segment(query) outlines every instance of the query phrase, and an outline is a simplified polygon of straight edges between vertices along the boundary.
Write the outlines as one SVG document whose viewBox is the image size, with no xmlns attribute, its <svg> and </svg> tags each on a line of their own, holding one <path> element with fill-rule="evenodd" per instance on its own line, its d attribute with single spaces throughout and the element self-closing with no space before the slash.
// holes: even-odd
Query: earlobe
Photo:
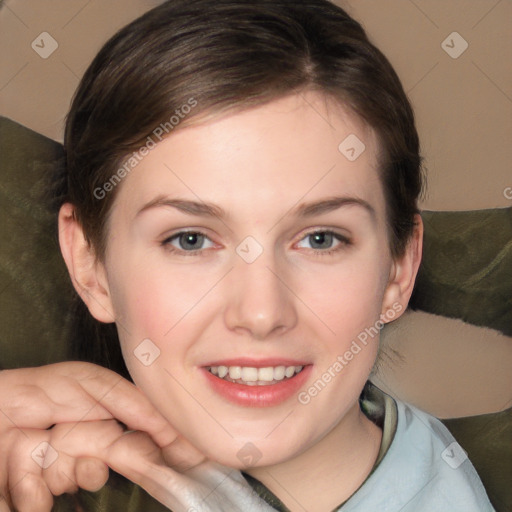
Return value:
<svg viewBox="0 0 512 512">
<path fill-rule="evenodd" d="M 104 323 L 111 323 L 115 321 L 114 313 L 104 265 L 97 261 L 94 251 L 85 238 L 82 228 L 75 218 L 73 205 L 66 203 L 61 207 L 58 220 L 59 224 L 59 241 L 62 254 L 75 289 L 87 306 L 93 317 Z"/>
<path fill-rule="evenodd" d="M 390 278 L 384 296 L 381 316 L 386 319 L 386 312 L 391 310 L 403 313 L 406 309 L 413 290 L 415 281 L 421 260 L 423 239 L 423 225 L 421 217 L 418 213 L 415 217 L 415 225 L 413 233 L 403 256 L 393 262 L 390 274 Z M 395 313 L 391 318 L 397 318 Z"/>
</svg>

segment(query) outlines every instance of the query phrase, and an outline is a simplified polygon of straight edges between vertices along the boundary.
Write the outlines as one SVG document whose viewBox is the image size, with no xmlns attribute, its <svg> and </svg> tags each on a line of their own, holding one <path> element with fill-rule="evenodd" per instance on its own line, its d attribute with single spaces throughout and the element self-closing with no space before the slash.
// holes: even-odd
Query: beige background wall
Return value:
<svg viewBox="0 0 512 512">
<path fill-rule="evenodd" d="M 475 209 L 508 206 L 512 204 L 512 194 L 507 194 L 507 187 L 512 186 L 511 160 L 512 156 L 512 2 L 508 0 L 336 0 L 360 21 L 395 66 L 415 107 L 429 179 L 429 190 L 422 206 L 428 209 Z M 157 4 L 158 0 L 5 0 L 0 13 L 0 113 L 57 140 L 62 140 L 63 120 L 79 78 L 103 42 L 119 28 L 146 10 Z M 43 32 L 47 32 L 57 41 L 58 49 L 46 59 L 42 59 L 30 45 Z M 440 45 L 453 32 L 458 32 L 469 46 L 458 58 L 451 58 Z M 464 40 L 449 38 L 445 43 L 455 55 L 463 48 Z"/>
<path fill-rule="evenodd" d="M 337 0 L 356 18 L 361 21 L 373 39 L 395 66 L 415 107 L 429 181 L 428 194 L 422 205 L 426 209 L 447 210 L 505 207 L 512 204 L 512 114 L 512 0 Z M 160 2 L 153 0 L 5 0 L 0 13 L 0 113 L 56 140 L 62 140 L 63 122 L 74 90 L 86 67 L 100 47 L 117 29 Z M 407 364 L 398 368 L 385 368 L 377 381 L 386 390 L 441 416 L 455 416 L 500 410 L 510 405 L 512 347 L 511 340 L 493 331 L 422 313 L 410 313 L 389 331 L 395 348 L 407 354 Z M 39 52 L 49 51 L 51 41 L 44 35 L 44 49 L 39 34 L 49 32 L 59 47 L 45 60 L 31 47 L 33 40 Z"/>
</svg>

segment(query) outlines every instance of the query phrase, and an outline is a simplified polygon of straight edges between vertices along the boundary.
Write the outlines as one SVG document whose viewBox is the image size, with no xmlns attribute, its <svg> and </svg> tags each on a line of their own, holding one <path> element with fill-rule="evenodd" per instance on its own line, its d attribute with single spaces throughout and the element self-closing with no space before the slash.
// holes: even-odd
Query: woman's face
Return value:
<svg viewBox="0 0 512 512">
<path fill-rule="evenodd" d="M 236 468 L 250 463 L 261 466 L 293 458 L 319 441 L 357 406 L 358 397 L 377 356 L 379 315 L 403 307 L 386 303 L 386 290 L 393 265 L 386 232 L 385 203 L 377 168 L 377 144 L 375 135 L 352 114 L 310 91 L 177 131 L 148 152 L 122 183 L 111 213 L 105 268 L 108 289 L 126 363 L 135 382 L 176 429 L 212 459 Z"/>
</svg>

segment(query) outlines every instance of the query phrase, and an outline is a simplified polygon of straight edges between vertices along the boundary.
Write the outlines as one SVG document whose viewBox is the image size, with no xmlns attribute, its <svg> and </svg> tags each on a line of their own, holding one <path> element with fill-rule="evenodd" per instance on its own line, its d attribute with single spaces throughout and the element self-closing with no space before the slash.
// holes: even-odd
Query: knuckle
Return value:
<svg viewBox="0 0 512 512">
<path fill-rule="evenodd" d="M 0 449 L 5 447 L 6 448 L 12 448 L 17 445 L 16 441 L 17 441 L 20 435 L 21 435 L 18 429 L 14 428 L 7 428 L 2 430 L 2 433 L 0 439 Z"/>
<path fill-rule="evenodd" d="M 95 491 L 104 486 L 108 479 L 109 473 L 108 467 L 100 460 L 92 458 L 83 458 L 78 460 L 75 468 L 76 478 L 78 486 L 86 490 Z"/>
<path fill-rule="evenodd" d="M 74 477 L 70 476 L 65 470 L 59 469 L 56 473 L 50 480 L 49 485 L 51 492 L 54 496 L 59 496 L 65 493 L 74 493 L 78 491 L 78 487 L 75 481 Z"/>
<path fill-rule="evenodd" d="M 18 429 L 14 428 L 9 428 L 2 431 L 0 435 L 0 462 L 3 461 L 12 465 L 12 459 L 19 460 L 27 455 L 27 446 L 26 439 Z"/>
<path fill-rule="evenodd" d="M 15 498 L 26 497 L 30 496 L 31 501 L 35 503 L 39 502 L 43 503 L 48 500 L 48 488 L 42 478 L 33 474 L 29 474 L 27 473 L 14 487 L 10 489 L 11 495 Z"/>
<path fill-rule="evenodd" d="M 49 373 L 50 371 L 53 377 L 56 373 L 63 377 L 67 377 L 74 381 L 80 381 L 99 376 L 103 368 L 98 365 L 91 363 L 79 361 L 66 361 L 47 366 Z"/>
</svg>

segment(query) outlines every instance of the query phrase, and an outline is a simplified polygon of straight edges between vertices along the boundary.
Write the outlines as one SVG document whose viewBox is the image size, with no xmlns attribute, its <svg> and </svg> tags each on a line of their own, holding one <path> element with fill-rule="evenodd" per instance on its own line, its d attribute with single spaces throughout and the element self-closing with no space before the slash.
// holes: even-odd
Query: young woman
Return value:
<svg viewBox="0 0 512 512">
<path fill-rule="evenodd" d="M 182 448 L 161 453 L 150 438 L 137 432 L 124 434 L 116 421 L 81 423 L 65 444 L 62 424 L 53 428 L 49 438 L 65 455 L 79 486 L 75 462 L 85 455 L 97 458 L 141 485 L 172 510 L 311 510 L 462 511 L 493 510 L 475 471 L 448 431 L 435 419 L 382 393 L 367 381 L 379 355 L 379 330 L 406 309 L 421 258 L 422 226 L 416 203 L 422 187 L 419 144 L 411 108 L 391 64 L 369 41 L 362 28 L 341 9 L 324 0 L 306 2 L 175 0 L 164 3 L 121 30 L 104 46 L 84 76 L 73 102 L 65 131 L 66 166 L 59 183 L 61 249 L 76 290 L 96 321 L 117 326 L 117 336 L 100 335 L 96 349 L 89 340 L 87 354 L 106 353 L 115 361 L 120 347 L 126 368 L 137 387 L 179 435 Z M 173 445 L 174 435 L 163 427 L 166 436 L 150 431 L 159 446 Z M 58 488 L 57 463 L 42 477 Z M 76 451 L 81 439 L 98 439 L 96 447 Z"/>
</svg>

